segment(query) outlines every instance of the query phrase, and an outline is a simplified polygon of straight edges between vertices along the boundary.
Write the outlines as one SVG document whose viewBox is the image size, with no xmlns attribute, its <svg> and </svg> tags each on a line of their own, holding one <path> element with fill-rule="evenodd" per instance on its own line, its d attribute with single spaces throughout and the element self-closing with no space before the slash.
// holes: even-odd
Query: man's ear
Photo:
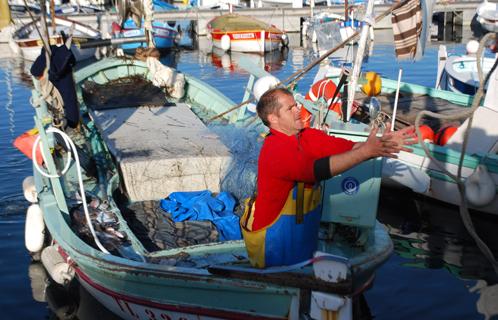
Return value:
<svg viewBox="0 0 498 320">
<path fill-rule="evenodd" d="M 268 122 L 271 124 L 277 123 L 278 121 L 278 117 L 277 115 L 272 113 L 273 114 L 269 114 L 268 117 Z"/>
</svg>

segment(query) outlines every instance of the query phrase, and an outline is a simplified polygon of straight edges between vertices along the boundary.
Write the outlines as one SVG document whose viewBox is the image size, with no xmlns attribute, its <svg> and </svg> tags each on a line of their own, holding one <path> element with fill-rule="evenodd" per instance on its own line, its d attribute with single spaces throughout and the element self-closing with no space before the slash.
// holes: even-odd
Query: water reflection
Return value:
<svg viewBox="0 0 498 320">
<path fill-rule="evenodd" d="M 40 262 L 34 262 L 29 265 L 28 275 L 30 279 L 33 299 L 38 302 L 44 303 L 48 306 L 49 312 L 48 319 L 77 319 L 84 320 L 105 319 L 113 320 L 120 319 L 102 305 L 81 286 L 77 281 L 73 281 L 69 286 L 64 287 L 52 281 L 43 266 Z"/>
<path fill-rule="evenodd" d="M 461 220 L 457 207 L 420 196 L 415 196 L 408 191 L 387 189 L 389 191 L 383 190 L 380 201 L 379 219 L 388 229 L 395 246 L 395 253 L 404 258 L 403 267 L 408 267 L 432 269 L 445 269 L 458 278 L 464 280 L 477 280 L 476 284 L 468 289 L 471 293 L 478 294 L 477 310 L 487 318 L 498 315 L 498 277 L 491 265 L 482 253 L 466 230 Z M 472 212 L 472 219 L 477 233 L 497 257 L 498 253 L 498 239 L 495 235 L 498 224 L 498 217 L 475 212 Z"/>
<path fill-rule="evenodd" d="M 11 138 L 14 137 L 15 119 L 14 121 L 15 112 L 13 108 L 13 87 L 11 71 L 11 66 L 7 66 L 4 70 L 4 77 L 3 81 L 5 82 L 5 97 L 6 99 L 5 104 L 5 108 L 8 119 L 8 125 L 9 131 Z"/>
<path fill-rule="evenodd" d="M 220 49 L 213 47 L 212 51 L 207 55 L 211 57 L 211 62 L 215 67 L 225 69 L 227 72 L 246 73 L 243 69 L 238 66 L 241 59 L 247 59 L 253 64 L 263 69 L 268 72 L 280 71 L 288 57 L 289 48 L 283 48 L 280 50 L 275 50 L 270 52 L 266 52 L 264 55 L 253 53 L 231 52 L 226 52 Z"/>
</svg>

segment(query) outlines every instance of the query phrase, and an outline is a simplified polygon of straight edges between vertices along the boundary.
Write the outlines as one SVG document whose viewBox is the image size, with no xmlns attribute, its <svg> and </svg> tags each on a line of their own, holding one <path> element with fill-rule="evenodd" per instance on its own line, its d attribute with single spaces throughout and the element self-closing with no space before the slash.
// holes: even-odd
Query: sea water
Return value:
<svg viewBox="0 0 498 320">
<path fill-rule="evenodd" d="M 389 230 L 395 246 L 395 253 L 378 271 L 373 285 L 365 294 L 367 305 L 375 319 L 481 319 L 498 315 L 498 278 L 465 230 L 456 207 L 441 204 L 405 191 L 382 190 L 378 218 Z M 46 275 L 40 265 L 32 262 L 24 246 L 24 220 L 28 203 L 23 199 L 21 184 L 24 177 L 32 174 L 32 162 L 12 146 L 13 139 L 33 126 L 33 109 L 29 102 L 32 87 L 29 72 L 30 63 L 9 55 L 8 47 L 0 47 L 0 280 L 0 319 L 44 319 L 49 318 L 110 319 L 115 318 L 80 287 L 63 288 L 51 283 L 47 288 Z M 243 88 L 249 75 L 238 66 L 241 57 L 245 57 L 280 79 L 285 79 L 317 58 L 317 48 L 302 46 L 296 36 L 288 49 L 265 54 L 264 56 L 212 51 L 208 39 L 200 39 L 193 49 L 180 49 L 164 56 L 163 62 L 205 81 L 239 103 L 243 97 Z M 428 44 L 424 57 L 419 61 L 396 62 L 390 32 L 377 32 L 373 54 L 363 66 L 364 71 L 376 71 L 385 77 L 396 79 L 400 68 L 404 69 L 402 81 L 434 87 L 436 75 L 438 43 Z M 498 227 L 498 216 L 473 215 L 478 233 L 497 255 L 498 238 L 494 236 Z M 314 79 L 315 68 L 298 83 L 298 90 L 304 95 Z M 465 43 L 447 43 L 449 54 L 460 54 L 464 52 Z"/>
</svg>

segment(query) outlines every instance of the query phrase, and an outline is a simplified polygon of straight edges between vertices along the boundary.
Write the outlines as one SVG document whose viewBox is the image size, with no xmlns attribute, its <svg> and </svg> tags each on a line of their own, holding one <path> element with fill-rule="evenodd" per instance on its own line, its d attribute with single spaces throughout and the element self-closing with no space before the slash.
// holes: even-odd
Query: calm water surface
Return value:
<svg viewBox="0 0 498 320">
<path fill-rule="evenodd" d="M 378 270 L 375 283 L 365 296 L 372 315 L 377 319 L 484 319 L 488 317 L 498 319 L 498 279 L 466 232 L 454 207 L 445 206 L 403 191 L 383 190 L 380 203 L 379 218 L 389 229 L 395 245 L 395 252 L 385 265 Z M 82 319 L 110 319 L 114 318 L 79 287 L 70 288 L 70 295 L 63 289 L 52 284 L 47 289 L 43 284 L 46 277 L 40 265 L 30 263 L 30 258 L 24 247 L 24 224 L 27 202 L 23 199 L 21 185 L 23 178 L 31 174 L 32 163 L 12 147 L 12 141 L 23 132 L 33 127 L 33 110 L 29 103 L 30 93 L 30 78 L 25 70 L 30 67 L 21 60 L 9 56 L 8 47 L 0 47 L 0 251 L 0 319 L 67 319 L 75 317 Z M 165 57 L 163 61 L 209 83 L 237 102 L 241 101 L 248 76 L 236 66 L 241 54 L 229 55 L 212 51 L 203 39 L 195 50 L 183 50 Z M 404 69 L 402 80 L 432 87 L 436 81 L 437 46 L 432 43 L 422 61 L 397 63 L 389 35 L 379 33 L 373 55 L 365 65 L 364 70 L 374 70 L 386 77 L 396 79 L 400 67 Z M 296 45 L 283 52 L 274 52 L 264 57 L 245 55 L 282 80 L 305 66 L 317 56 L 313 49 Z M 498 251 L 498 239 L 495 235 L 498 228 L 498 219 L 484 215 L 474 215 L 474 221 L 478 232 L 497 255 Z M 298 89 L 304 94 L 315 76 L 313 72 L 301 80 Z M 464 44 L 448 44 L 449 53 L 463 53 Z"/>
</svg>

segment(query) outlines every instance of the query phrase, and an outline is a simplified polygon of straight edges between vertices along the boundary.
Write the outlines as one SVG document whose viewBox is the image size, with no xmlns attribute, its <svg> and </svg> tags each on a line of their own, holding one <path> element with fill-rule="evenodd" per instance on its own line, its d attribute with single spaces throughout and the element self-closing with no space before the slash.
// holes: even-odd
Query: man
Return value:
<svg viewBox="0 0 498 320">
<path fill-rule="evenodd" d="M 251 262 L 255 266 L 260 268 L 278 265 L 288 265 L 309 259 L 316 248 L 321 209 L 320 191 L 317 182 L 328 179 L 343 172 L 368 159 L 378 157 L 395 157 L 401 150 L 410 151 L 404 145 L 411 144 L 414 137 L 414 132 L 412 127 L 392 133 L 388 124 L 385 134 L 379 139 L 376 135 L 378 129 L 374 128 L 365 142 L 357 143 L 345 139 L 333 137 L 317 129 L 304 129 L 299 108 L 291 92 L 282 88 L 268 90 L 260 99 L 257 106 L 257 112 L 264 124 L 270 128 L 270 133 L 266 138 L 260 153 L 258 164 L 258 174 L 257 195 L 254 206 L 247 206 L 246 211 L 241 221 L 242 230 Z M 296 214 L 302 214 L 302 223 L 296 223 Z M 299 201 L 300 194 L 304 195 Z"/>
</svg>

